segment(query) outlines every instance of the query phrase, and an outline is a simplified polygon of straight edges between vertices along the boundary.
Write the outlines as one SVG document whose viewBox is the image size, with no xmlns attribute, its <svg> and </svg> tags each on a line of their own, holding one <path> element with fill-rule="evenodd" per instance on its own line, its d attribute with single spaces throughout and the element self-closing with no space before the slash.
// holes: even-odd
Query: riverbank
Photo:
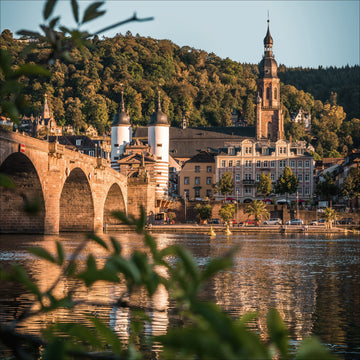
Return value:
<svg viewBox="0 0 360 360">
<path fill-rule="evenodd" d="M 322 234 L 360 234 L 360 230 L 353 228 L 334 227 L 331 229 L 327 229 L 323 226 L 308 226 L 306 227 L 294 225 L 284 227 L 277 225 L 269 225 L 265 226 L 248 226 L 230 227 L 229 229 L 231 233 L 285 233 L 299 233 Z M 154 233 L 191 233 L 210 234 L 211 228 L 217 234 L 225 234 L 226 230 L 226 227 L 222 225 L 212 225 L 186 224 L 173 224 L 169 225 L 152 225 L 147 230 Z M 132 229 L 127 226 L 123 225 L 107 225 L 107 232 L 126 232 Z"/>
</svg>

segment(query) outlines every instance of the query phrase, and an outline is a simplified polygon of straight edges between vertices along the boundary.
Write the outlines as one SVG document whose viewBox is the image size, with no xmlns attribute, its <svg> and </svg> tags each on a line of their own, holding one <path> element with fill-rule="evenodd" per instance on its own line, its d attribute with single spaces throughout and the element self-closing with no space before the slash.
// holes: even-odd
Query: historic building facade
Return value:
<svg viewBox="0 0 360 360">
<path fill-rule="evenodd" d="M 218 182 L 225 172 L 230 172 L 233 178 L 234 188 L 233 193 L 228 195 L 239 200 L 241 202 L 257 199 L 257 185 L 260 179 L 260 174 L 264 173 L 270 176 L 273 187 L 286 166 L 290 167 L 293 173 L 297 176 L 299 183 L 297 191 L 300 198 L 304 199 L 308 199 L 312 197 L 314 184 L 313 171 L 314 167 L 313 162 L 313 157 L 307 153 L 305 142 L 297 142 L 291 143 L 284 140 L 279 140 L 273 143 L 260 142 L 252 139 L 247 139 L 238 144 L 234 144 L 230 145 L 221 151 L 215 158 L 216 176 L 215 181 Z M 224 197 L 217 194 L 216 199 L 221 199 Z M 289 196 L 295 199 L 296 193 Z"/>
</svg>

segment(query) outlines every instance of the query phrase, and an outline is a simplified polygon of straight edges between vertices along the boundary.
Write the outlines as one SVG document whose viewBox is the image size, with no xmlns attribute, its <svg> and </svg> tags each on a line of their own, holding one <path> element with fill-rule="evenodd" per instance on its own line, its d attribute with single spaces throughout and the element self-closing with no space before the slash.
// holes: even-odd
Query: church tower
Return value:
<svg viewBox="0 0 360 360">
<path fill-rule="evenodd" d="M 169 171 L 169 126 L 167 115 L 163 113 L 161 108 L 160 91 L 158 94 L 158 101 L 157 108 L 151 116 L 148 126 L 148 143 L 151 148 L 151 152 L 154 156 L 156 162 L 154 166 L 155 179 L 156 183 L 156 198 L 160 199 L 168 195 Z"/>
<path fill-rule="evenodd" d="M 277 64 L 273 55 L 273 40 L 270 33 L 269 24 L 269 20 L 267 20 L 268 24 L 267 32 L 264 41 L 264 54 L 263 58 L 259 64 L 260 77 L 257 81 L 258 89 L 258 97 L 256 109 L 256 136 L 258 140 L 265 139 L 269 139 L 272 141 L 276 141 L 283 138 L 284 128 L 283 121 L 283 117 L 281 109 L 280 96 L 280 80 L 277 75 Z"/>
<path fill-rule="evenodd" d="M 130 121 L 130 117 L 127 112 L 126 114 L 123 96 L 123 90 L 121 93 L 121 100 L 119 112 L 114 116 L 113 122 L 111 126 L 111 167 L 118 171 L 119 171 L 119 166 L 118 161 L 124 152 L 125 146 L 131 142 L 132 138 L 132 130 Z"/>
</svg>

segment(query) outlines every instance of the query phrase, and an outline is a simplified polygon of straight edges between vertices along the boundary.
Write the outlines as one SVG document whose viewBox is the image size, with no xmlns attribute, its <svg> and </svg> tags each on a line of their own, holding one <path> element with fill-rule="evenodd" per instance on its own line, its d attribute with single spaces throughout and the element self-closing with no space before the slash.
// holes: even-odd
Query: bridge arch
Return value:
<svg viewBox="0 0 360 360">
<path fill-rule="evenodd" d="M 45 225 L 45 204 L 42 186 L 38 172 L 30 158 L 21 152 L 14 152 L 6 157 L 0 166 L 0 172 L 8 176 L 15 183 L 15 189 L 10 189 L 0 188 L 0 212 L 1 216 L 0 227 L 0 233 L 43 233 Z M 26 206 L 29 209 L 38 210 L 35 212 L 25 212 Z"/>
<path fill-rule="evenodd" d="M 103 222 L 104 226 L 108 225 L 121 224 L 120 220 L 112 216 L 112 212 L 119 211 L 126 212 L 126 208 L 123 194 L 120 187 L 117 183 L 113 183 L 110 187 L 107 193 L 104 204 L 103 218 Z"/>
<path fill-rule="evenodd" d="M 94 203 L 91 188 L 87 177 L 82 169 L 77 167 L 72 169 L 65 181 L 62 188 L 60 198 L 60 214 L 59 231 L 94 231 Z"/>
</svg>

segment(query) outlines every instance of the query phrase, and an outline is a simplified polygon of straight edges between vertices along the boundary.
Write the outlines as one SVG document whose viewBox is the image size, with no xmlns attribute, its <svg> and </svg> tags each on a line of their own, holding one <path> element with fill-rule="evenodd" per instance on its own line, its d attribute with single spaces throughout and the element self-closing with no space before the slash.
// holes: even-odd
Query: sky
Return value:
<svg viewBox="0 0 360 360">
<path fill-rule="evenodd" d="M 109 38 L 118 33 L 124 34 L 129 30 L 133 34 L 160 39 L 168 39 L 180 46 L 187 46 L 213 53 L 222 58 L 226 58 L 243 63 L 257 64 L 261 59 L 263 52 L 263 39 L 266 35 L 268 11 L 270 20 L 270 29 L 274 42 L 273 50 L 278 64 L 283 64 L 289 67 L 308 67 L 351 66 L 359 64 L 360 0 L 344 1 L 327 0 L 317 1 L 221 1 L 214 0 L 190 1 L 131 1 L 109 0 L 101 7 L 107 12 L 101 18 L 85 24 L 81 29 L 94 33 L 104 27 L 130 17 L 135 11 L 139 18 L 154 17 L 153 21 L 128 24 L 103 34 Z M 0 0 L 0 30 L 10 29 L 16 37 L 16 32 L 22 29 L 39 31 L 39 24 L 44 23 L 42 16 L 44 0 Z M 53 15 L 60 15 L 62 25 L 76 27 L 72 14 L 69 0 L 58 0 Z M 83 0 L 78 0 L 81 15 L 90 2 Z"/>
</svg>

